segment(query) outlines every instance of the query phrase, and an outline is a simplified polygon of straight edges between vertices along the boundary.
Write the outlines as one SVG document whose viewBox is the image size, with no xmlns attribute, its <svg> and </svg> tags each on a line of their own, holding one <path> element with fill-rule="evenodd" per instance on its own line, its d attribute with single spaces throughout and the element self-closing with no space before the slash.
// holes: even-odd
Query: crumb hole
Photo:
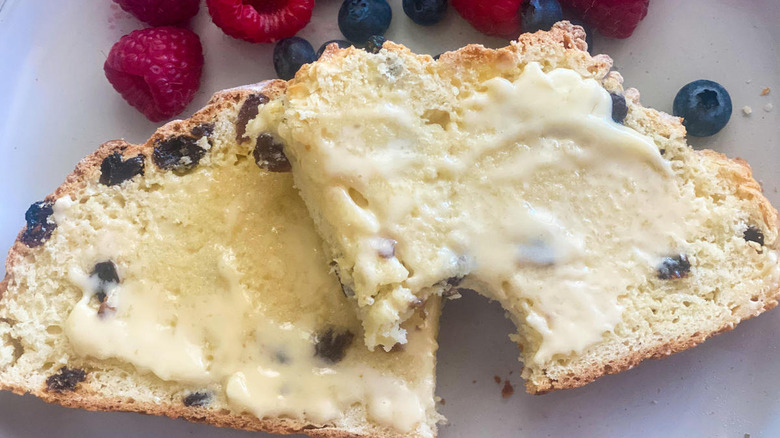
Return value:
<svg viewBox="0 0 780 438">
<path fill-rule="evenodd" d="M 436 124 L 442 127 L 445 131 L 450 122 L 451 117 L 449 112 L 437 109 L 431 109 L 426 111 L 423 115 L 426 124 Z"/>
<path fill-rule="evenodd" d="M 504 294 L 508 296 L 510 294 L 511 290 L 511 286 L 510 282 L 505 280 L 501 284 L 501 288 Z"/>
<path fill-rule="evenodd" d="M 11 346 L 13 348 L 13 352 L 12 359 L 9 365 L 13 367 L 24 353 L 24 348 L 19 338 L 13 337 L 6 334 L 4 337 L 4 343 Z"/>
<path fill-rule="evenodd" d="M 46 332 L 49 334 L 56 335 L 62 333 L 62 328 L 59 326 L 53 325 L 46 327 Z"/>
<path fill-rule="evenodd" d="M 367 208 L 369 204 L 368 200 L 364 196 L 364 195 L 354 188 L 350 187 L 348 191 L 349 196 L 356 205 L 361 208 Z"/>
<path fill-rule="evenodd" d="M 248 159 L 248 157 L 247 155 L 239 154 L 235 154 L 235 160 L 234 165 L 238 165 L 242 163 Z"/>
</svg>

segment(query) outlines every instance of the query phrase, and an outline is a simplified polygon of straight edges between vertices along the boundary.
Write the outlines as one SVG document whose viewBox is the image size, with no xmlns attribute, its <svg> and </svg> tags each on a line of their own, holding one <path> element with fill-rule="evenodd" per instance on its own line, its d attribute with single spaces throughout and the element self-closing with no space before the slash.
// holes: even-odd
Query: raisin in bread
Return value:
<svg viewBox="0 0 780 438">
<path fill-rule="evenodd" d="M 168 123 L 143 146 L 113 140 L 82 161 L 59 189 L 27 212 L 27 224 L 8 255 L 6 277 L 0 286 L 1 388 L 19 393 L 31 393 L 49 402 L 95 410 L 124 410 L 179 417 L 220 426 L 328 437 L 357 436 L 435 436 L 437 417 L 434 406 L 434 372 L 439 303 L 431 302 L 405 324 L 411 334 L 408 346 L 393 352 L 370 352 L 362 346 L 360 322 L 322 254 L 320 241 L 296 191 L 278 140 L 267 134 L 246 136 L 245 123 L 285 91 L 285 82 L 274 81 L 216 94 L 208 106 L 188 120 Z"/>
<path fill-rule="evenodd" d="M 465 288 L 499 301 L 515 323 L 529 393 L 581 386 L 605 374 L 626 370 L 646 358 L 664 356 L 690 347 L 776 305 L 779 285 L 777 213 L 761 192 L 746 163 L 709 151 L 695 151 L 687 145 L 681 120 L 640 105 L 636 89 L 623 90 L 621 75 L 610 71 L 611 61 L 606 55 L 589 56 L 581 28 L 562 21 L 550 31 L 523 35 L 509 46 L 495 51 L 474 44 L 442 55 L 438 61 L 389 42 L 377 55 L 353 49 L 331 50 L 318 62 L 304 67 L 289 84 L 285 98 L 248 126 L 251 133 L 278 128 L 298 186 L 347 291 L 355 298 L 370 348 L 408 342 L 408 333 L 401 324 L 426 300 Z"/>
</svg>

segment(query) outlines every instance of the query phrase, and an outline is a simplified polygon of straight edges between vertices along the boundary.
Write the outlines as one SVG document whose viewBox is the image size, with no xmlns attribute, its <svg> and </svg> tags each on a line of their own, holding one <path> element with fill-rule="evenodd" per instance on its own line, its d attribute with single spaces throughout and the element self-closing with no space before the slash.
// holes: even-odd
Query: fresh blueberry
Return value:
<svg viewBox="0 0 780 438">
<path fill-rule="evenodd" d="M 385 36 L 379 35 L 372 35 L 366 43 L 364 48 L 367 52 L 376 54 L 381 50 L 383 45 L 386 40 Z"/>
<path fill-rule="evenodd" d="M 426 26 L 438 23 L 444 16 L 447 9 L 447 0 L 403 0 L 402 4 L 405 14 L 411 18 L 417 24 Z"/>
<path fill-rule="evenodd" d="M 697 80 L 686 85 L 679 90 L 673 102 L 673 115 L 683 118 L 683 124 L 686 128 L 689 135 L 699 137 L 709 136 L 718 132 L 727 124 L 732 112 L 732 103 L 728 92 L 718 83 L 707 80 Z"/>
<path fill-rule="evenodd" d="M 348 41 L 339 39 L 335 39 L 327 41 L 320 46 L 316 53 L 316 58 L 319 59 L 326 48 L 329 44 L 336 43 L 339 48 L 347 48 L 353 45 Z"/>
<path fill-rule="evenodd" d="M 627 116 L 628 110 L 627 103 L 625 98 L 622 94 L 614 93 L 610 93 L 612 104 L 612 119 L 617 123 L 622 124 Z"/>
<path fill-rule="evenodd" d="M 523 3 L 520 9 L 522 28 L 523 32 L 535 32 L 539 30 L 547 31 L 557 22 L 563 19 L 563 14 L 562 9 L 558 0 L 530 0 Z"/>
<path fill-rule="evenodd" d="M 586 33 L 586 40 L 588 52 L 592 54 L 594 45 L 593 42 L 593 30 L 583 21 L 577 18 L 567 18 L 572 24 L 581 26 Z"/>
<path fill-rule="evenodd" d="M 305 39 L 298 37 L 290 37 L 281 40 L 276 44 L 273 54 L 273 62 L 275 70 L 280 79 L 287 80 L 292 79 L 302 65 L 313 62 L 317 59 L 315 52 L 311 44 Z"/>
<path fill-rule="evenodd" d="M 392 14 L 391 8 L 386 0 L 345 0 L 341 6 L 338 15 L 338 21 L 339 29 L 346 38 L 357 44 L 364 44 L 373 35 L 383 35 L 390 25 Z"/>
</svg>

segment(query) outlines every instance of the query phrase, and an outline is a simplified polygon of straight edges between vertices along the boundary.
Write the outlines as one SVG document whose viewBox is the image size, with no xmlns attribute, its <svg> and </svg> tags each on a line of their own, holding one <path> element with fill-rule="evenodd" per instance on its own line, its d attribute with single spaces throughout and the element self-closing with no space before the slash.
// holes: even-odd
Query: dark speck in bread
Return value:
<svg viewBox="0 0 780 438">
<path fill-rule="evenodd" d="M 74 391 L 79 383 L 86 379 L 86 371 L 79 369 L 71 369 L 65 366 L 60 368 L 58 373 L 51 376 L 46 379 L 47 391 L 58 392 Z"/>
<path fill-rule="evenodd" d="M 53 213 L 53 203 L 49 201 L 41 201 L 33 204 L 29 207 L 25 215 L 27 225 L 20 239 L 23 243 L 29 247 L 37 247 L 50 238 L 51 235 L 57 226 L 52 217 Z"/>
</svg>

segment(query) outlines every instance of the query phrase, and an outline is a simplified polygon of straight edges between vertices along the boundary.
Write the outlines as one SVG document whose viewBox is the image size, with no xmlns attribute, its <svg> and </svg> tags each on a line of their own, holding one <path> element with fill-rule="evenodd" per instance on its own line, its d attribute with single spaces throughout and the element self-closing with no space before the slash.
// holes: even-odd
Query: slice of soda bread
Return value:
<svg viewBox="0 0 780 438">
<path fill-rule="evenodd" d="M 181 418 L 220 426 L 326 437 L 433 437 L 438 419 L 434 404 L 436 334 L 440 304 L 434 300 L 404 324 L 410 334 L 408 346 L 393 352 L 369 352 L 359 340 L 363 337 L 359 320 L 321 251 L 322 244 L 296 191 L 278 140 L 266 133 L 247 137 L 245 124 L 285 91 L 285 82 L 273 81 L 216 94 L 207 107 L 187 120 L 168 123 L 142 146 L 111 140 L 82 161 L 59 189 L 26 212 L 27 225 L 8 254 L 6 279 L 0 284 L 0 387 L 20 394 L 31 393 L 46 401 L 84 409 L 133 411 Z"/>
<path fill-rule="evenodd" d="M 346 290 L 355 297 L 369 348 L 407 342 L 409 333 L 401 324 L 431 297 L 454 294 L 457 288 L 472 289 L 501 303 L 516 325 L 528 392 L 536 393 L 580 386 L 605 374 L 622 371 L 647 358 L 664 356 L 686 349 L 776 305 L 779 284 L 777 212 L 764 197 L 747 164 L 711 151 L 697 151 L 688 146 L 680 119 L 640 106 L 636 89 L 623 90 L 621 75 L 610 71 L 611 61 L 606 55 L 589 56 L 581 28 L 562 21 L 550 31 L 523 35 L 509 46 L 495 51 L 475 44 L 443 55 L 438 61 L 389 42 L 376 55 L 352 48 L 328 51 L 319 62 L 305 66 L 289 84 L 286 96 L 248 126 L 249 133 L 278 128 L 298 186 Z"/>
</svg>

